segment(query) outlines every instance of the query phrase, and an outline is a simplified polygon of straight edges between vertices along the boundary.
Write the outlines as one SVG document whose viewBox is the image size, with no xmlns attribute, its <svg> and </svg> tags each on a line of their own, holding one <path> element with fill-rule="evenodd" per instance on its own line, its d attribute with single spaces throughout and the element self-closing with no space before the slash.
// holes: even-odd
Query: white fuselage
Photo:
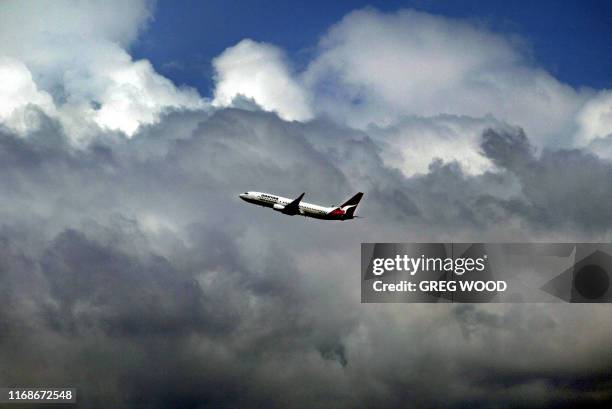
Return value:
<svg viewBox="0 0 612 409">
<path fill-rule="evenodd" d="M 304 216 L 322 219 L 339 220 L 343 220 L 345 219 L 343 210 L 337 206 L 322 206 L 301 201 L 298 206 L 298 210 L 297 214 Z M 250 203 L 271 208 L 278 211 L 283 212 L 286 206 L 293 202 L 295 200 L 288 198 L 262 192 L 246 192 L 240 195 L 240 198 Z"/>
</svg>

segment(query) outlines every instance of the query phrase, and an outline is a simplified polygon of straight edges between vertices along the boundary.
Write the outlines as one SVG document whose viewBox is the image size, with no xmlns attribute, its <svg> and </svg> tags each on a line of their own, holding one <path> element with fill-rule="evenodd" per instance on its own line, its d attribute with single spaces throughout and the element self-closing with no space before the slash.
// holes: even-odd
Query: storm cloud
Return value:
<svg viewBox="0 0 612 409">
<path fill-rule="evenodd" d="M 564 403 L 597 405 L 609 401 L 612 364 L 608 307 L 551 305 L 477 306 L 360 305 L 359 300 L 359 242 L 376 240 L 534 238 L 609 237 L 609 208 L 581 200 L 569 205 L 568 197 L 590 195 L 602 201 L 612 165 L 591 154 L 576 150 L 536 152 L 521 129 L 487 130 L 480 138 L 480 151 L 495 167 L 481 175 L 465 174 L 457 162 L 432 161 L 427 173 L 409 176 L 383 163 L 381 148 L 369 134 L 320 120 L 307 123 L 287 122 L 270 113 L 226 109 L 215 112 L 176 111 L 129 139 L 103 135 L 86 147 L 74 148 L 57 123 L 41 114 L 39 131 L 24 138 L 5 129 L 0 135 L 2 208 L 0 278 L 3 299 L 0 342 L 1 383 L 12 385 L 75 385 L 82 406 L 147 407 L 320 407 L 403 406 L 410 401 L 425 406 L 488 406 L 492 404 L 540 407 Z M 367 192 L 360 219 L 352 223 L 329 223 L 286 217 L 243 205 L 236 194 L 254 187 L 293 196 L 298 185 L 316 202 L 333 202 L 359 189 Z M 577 176 L 550 187 L 562 169 Z M 558 211 L 545 211 L 559 198 Z"/>
</svg>

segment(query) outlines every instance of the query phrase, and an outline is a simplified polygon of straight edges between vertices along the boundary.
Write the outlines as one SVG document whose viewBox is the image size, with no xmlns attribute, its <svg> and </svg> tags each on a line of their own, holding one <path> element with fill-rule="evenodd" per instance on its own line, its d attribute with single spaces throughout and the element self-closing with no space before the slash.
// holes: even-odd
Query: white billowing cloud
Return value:
<svg viewBox="0 0 612 409">
<path fill-rule="evenodd" d="M 464 21 L 407 10 L 386 14 L 367 9 L 352 12 L 327 32 L 306 72 L 293 73 L 281 49 L 271 45 L 246 39 L 226 50 L 213 61 L 216 83 L 213 104 L 219 107 L 237 105 L 238 101 L 254 101 L 265 110 L 277 112 L 282 119 L 304 121 L 320 115 L 368 131 L 380 139 L 386 163 L 398 168 L 407 175 L 426 172 L 432 160 L 458 161 L 467 174 L 478 174 L 490 168 L 490 162 L 478 153 L 478 137 L 491 121 L 497 126 L 505 122 L 524 127 L 538 145 L 555 144 L 557 138 L 570 139 L 575 133 L 581 146 L 609 134 L 609 93 L 601 93 L 589 102 L 590 91 L 577 91 L 561 83 L 544 71 L 530 65 L 521 48 L 506 38 Z M 7 72 L 14 76 L 0 98 L 0 121 L 16 129 L 26 131 L 26 106 L 33 105 L 59 119 L 69 135 L 77 141 L 102 129 L 120 131 L 131 137 L 142 125 L 156 123 L 163 112 L 174 109 L 200 109 L 208 104 L 194 89 L 179 88 L 157 73 L 147 60 L 134 61 L 126 49 L 153 15 L 151 3 L 143 0 L 125 3 L 117 1 L 75 3 L 68 1 L 8 1 L 0 4 L 0 39 L 0 56 L 11 62 Z"/>
<path fill-rule="evenodd" d="M 315 105 L 321 112 L 339 118 L 350 125 L 363 128 L 371 123 L 381 126 L 392 124 L 404 115 L 434 116 L 440 114 L 466 115 L 476 117 L 492 114 L 498 119 L 523 126 L 529 134 L 541 141 L 571 132 L 575 114 L 587 96 L 561 83 L 544 71 L 530 67 L 518 46 L 500 36 L 462 21 L 406 10 L 391 14 L 384 14 L 372 9 L 351 12 L 339 23 L 332 27 L 320 43 L 319 56 L 310 64 L 304 78 L 315 95 Z"/>
<path fill-rule="evenodd" d="M 313 115 L 308 100 L 307 94 L 303 87 L 293 78 L 281 50 L 271 44 L 261 43 L 246 39 L 227 49 L 220 55 L 214 59 L 213 63 L 216 73 L 216 87 L 214 93 L 213 106 L 231 106 L 235 97 L 240 96 L 251 98 L 265 110 L 277 112 L 280 117 L 287 120 L 309 120 Z"/>
<path fill-rule="evenodd" d="M 98 128 L 121 131 L 130 136 L 142 125 L 156 122 L 161 112 L 174 108 L 200 108 L 205 104 L 195 90 L 177 88 L 167 79 L 156 73 L 148 60 L 134 61 L 125 49 L 137 36 L 139 31 L 151 17 L 152 10 L 151 1 L 140 0 L 131 2 L 109 1 L 75 2 L 69 1 L 9 1 L 0 3 L 0 54 L 21 62 L 29 71 L 37 89 L 52 96 L 57 117 L 73 139 L 79 139 Z M 40 105 L 38 100 L 32 99 L 27 103 Z"/>
<path fill-rule="evenodd" d="M 432 160 L 457 161 L 467 174 L 481 174 L 493 165 L 479 153 L 479 138 L 486 126 L 520 126 L 529 134 L 536 146 L 567 145 L 579 132 L 590 135 L 606 128 L 604 96 L 582 108 L 595 94 L 587 89 L 578 91 L 560 82 L 548 73 L 534 65 L 520 43 L 470 22 L 408 10 L 386 14 L 369 8 L 350 13 L 324 35 L 313 59 L 304 72 L 291 73 L 280 49 L 271 45 L 245 40 L 228 49 L 215 59 L 216 85 L 213 104 L 217 106 L 236 106 L 235 97 L 243 96 L 289 120 L 305 120 L 314 116 L 323 117 L 366 131 L 380 139 L 386 164 L 396 167 L 406 175 L 427 172 Z"/>
<path fill-rule="evenodd" d="M 120 130 L 129 135 L 134 134 L 140 125 L 155 123 L 161 112 L 166 108 L 172 107 L 189 108 L 198 108 L 204 105 L 196 90 L 190 89 L 177 89 L 171 81 L 156 73 L 151 64 L 146 60 L 142 60 L 133 62 L 127 54 L 123 54 L 123 58 L 112 63 L 100 70 L 99 74 L 107 83 L 99 95 L 100 108 L 94 113 L 94 120 L 101 126 L 108 129 Z"/>
<path fill-rule="evenodd" d="M 594 98 L 589 101 L 579 113 L 577 117 L 577 121 L 579 125 L 578 142 L 582 144 L 587 144 L 597 139 L 604 138 L 612 135 L 612 91 L 607 90 L 602 92 Z"/>
<path fill-rule="evenodd" d="M 76 37 L 83 39 L 98 39 L 102 38 L 125 47 L 135 40 L 138 33 L 152 16 L 153 8 L 153 2 L 149 0 L 135 0 L 128 2 L 118 0 L 96 1 L 46 0 L 8 0 L 2 2 L 2 13 L 0 13 L 0 37 L 6 40 L 2 42 L 2 50 L 9 50 L 27 56 L 31 54 L 23 42 L 34 43 L 38 42 L 44 37 L 51 36 L 70 40 Z M 41 57 L 43 50 L 36 50 Z"/>
<path fill-rule="evenodd" d="M 407 117 L 392 126 L 380 128 L 372 127 L 368 129 L 368 133 L 379 143 L 382 150 L 381 155 L 386 165 L 401 170 L 404 175 L 409 176 L 428 173 L 430 164 L 437 159 L 447 163 L 455 161 L 460 165 L 464 173 L 471 175 L 477 175 L 493 169 L 491 161 L 480 153 L 481 134 L 487 128 L 505 129 L 509 126 L 489 116 L 481 119 L 448 115 L 440 115 L 435 117 Z"/>
<path fill-rule="evenodd" d="M 2 85 L 0 88 L 0 122 L 6 123 L 9 127 L 22 132 L 28 131 L 30 125 L 28 120 L 27 109 L 29 104 L 35 105 L 39 107 L 49 115 L 54 114 L 54 107 L 52 99 L 48 93 L 39 90 L 33 80 L 30 72 L 24 64 L 17 60 L 6 57 L 0 57 L 0 77 L 2 80 Z"/>
</svg>

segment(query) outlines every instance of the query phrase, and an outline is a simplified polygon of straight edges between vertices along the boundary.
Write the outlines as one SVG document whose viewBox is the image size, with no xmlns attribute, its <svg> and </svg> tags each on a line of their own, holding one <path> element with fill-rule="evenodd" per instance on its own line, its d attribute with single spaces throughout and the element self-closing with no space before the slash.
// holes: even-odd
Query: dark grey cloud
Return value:
<svg viewBox="0 0 612 409">
<path fill-rule="evenodd" d="M 612 207 L 608 205 L 612 199 L 612 191 L 607 187 L 612 179 L 612 163 L 601 159 L 592 153 L 576 149 L 544 149 L 540 156 L 536 155 L 526 136 L 521 129 L 514 133 L 500 132 L 490 129 L 483 134 L 482 150 L 496 164 L 516 177 L 520 183 L 522 196 L 518 198 L 501 202 L 508 211 L 521 215 L 533 224 L 544 225 L 549 228 L 556 226 L 566 226 L 579 230 L 592 230 L 598 232 L 606 232 L 612 225 Z"/>
<path fill-rule="evenodd" d="M 466 175 L 458 163 L 433 161 L 427 173 L 408 177 L 385 163 L 379 143 L 366 133 L 319 120 L 306 123 L 286 122 L 269 113 L 228 109 L 215 112 L 169 111 L 158 125 L 145 127 L 131 139 L 108 133 L 81 147 L 70 145 L 57 123 L 42 116 L 40 129 L 25 138 L 0 130 L 0 296 L 0 385 L 77 385 L 80 407 L 216 408 L 223 407 L 543 407 L 561 405 L 603 406 L 610 401 L 612 327 L 607 306 L 513 305 L 482 306 L 364 305 L 359 304 L 359 243 L 363 241 L 552 239 L 573 232 L 581 237 L 609 237 L 609 207 L 603 206 L 607 190 L 599 185 L 610 180 L 609 163 L 581 151 L 534 151 L 522 131 L 488 130 L 482 137 L 481 149 L 497 169 L 477 176 Z M 243 204 L 236 195 L 246 190 L 261 190 L 291 196 L 307 191 L 306 200 L 332 204 L 359 190 L 367 192 L 360 211 L 367 218 L 339 224 L 287 217 Z M 600 202 L 570 201 L 574 195 L 597 198 Z"/>
</svg>

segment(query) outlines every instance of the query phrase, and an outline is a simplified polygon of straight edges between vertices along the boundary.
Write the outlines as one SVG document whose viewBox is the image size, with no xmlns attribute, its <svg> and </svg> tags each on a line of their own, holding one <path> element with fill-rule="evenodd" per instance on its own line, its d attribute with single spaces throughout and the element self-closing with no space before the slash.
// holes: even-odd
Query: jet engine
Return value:
<svg viewBox="0 0 612 409">
<path fill-rule="evenodd" d="M 280 211 L 282 212 L 285 208 L 285 206 L 280 204 L 274 204 L 273 207 L 274 210 Z"/>
</svg>

